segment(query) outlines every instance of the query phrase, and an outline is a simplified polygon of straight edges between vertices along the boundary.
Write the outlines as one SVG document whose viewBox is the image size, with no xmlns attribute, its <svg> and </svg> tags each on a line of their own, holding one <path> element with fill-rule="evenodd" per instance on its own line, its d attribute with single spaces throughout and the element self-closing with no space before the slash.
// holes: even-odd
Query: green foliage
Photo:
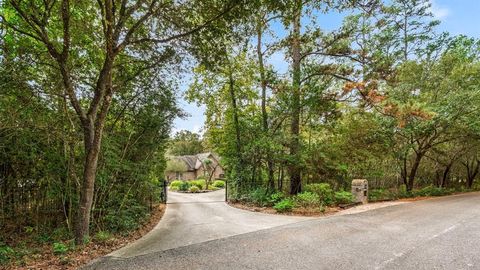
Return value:
<svg viewBox="0 0 480 270">
<path fill-rule="evenodd" d="M 187 130 L 183 130 L 176 133 L 172 139 L 170 143 L 169 150 L 168 149 L 169 154 L 177 156 L 188 155 L 193 155 L 204 152 L 204 149 L 202 145 L 202 141 L 199 134 Z"/>
<path fill-rule="evenodd" d="M 197 187 L 199 186 L 193 185 L 189 187 L 188 191 L 192 193 L 196 193 L 200 191 L 201 190 Z"/>
<path fill-rule="evenodd" d="M 220 180 L 216 180 L 212 185 L 215 187 L 220 188 L 224 188 L 225 186 L 225 181 Z"/>
<path fill-rule="evenodd" d="M 265 206 L 270 205 L 270 197 L 267 190 L 263 188 L 257 188 L 248 194 L 248 201 L 260 206 Z"/>
<path fill-rule="evenodd" d="M 343 191 L 338 191 L 340 192 L 335 192 L 334 196 L 336 204 L 348 204 L 354 202 L 354 197 L 352 193 L 351 192 Z"/>
<path fill-rule="evenodd" d="M 125 207 L 114 209 L 115 208 L 110 208 L 104 219 L 105 225 L 105 230 L 112 232 L 128 233 L 128 232 L 138 228 L 148 217 L 149 209 L 148 207 L 140 204 L 131 199 L 128 203 L 129 203 L 129 207 Z"/>
<path fill-rule="evenodd" d="M 277 212 L 282 213 L 287 212 L 291 212 L 295 206 L 295 202 L 291 199 L 287 198 L 288 199 L 284 199 L 275 204 L 273 207 Z"/>
<path fill-rule="evenodd" d="M 200 190 L 205 190 L 206 188 L 206 180 L 201 179 L 199 180 L 194 180 L 190 181 L 191 185 L 197 186 L 196 187 Z"/>
<path fill-rule="evenodd" d="M 188 181 L 179 180 L 175 180 L 170 183 L 170 189 L 172 190 L 187 191 L 193 183 L 192 183 Z M 200 182 L 199 183 L 200 185 Z"/>
<path fill-rule="evenodd" d="M 400 196 L 389 190 L 385 189 L 373 189 L 369 191 L 368 196 L 369 201 L 375 202 L 376 201 L 385 201 L 394 200 L 398 198 Z"/>
<path fill-rule="evenodd" d="M 59 242 L 54 242 L 52 247 L 54 254 L 59 255 L 61 255 L 67 253 L 69 250 L 68 246 L 63 243 Z"/>
<path fill-rule="evenodd" d="M 167 161 L 166 172 L 186 172 L 187 170 L 187 166 L 183 161 L 175 159 L 172 159 Z"/>
<path fill-rule="evenodd" d="M 183 181 L 179 180 L 175 180 L 171 182 L 169 187 L 172 189 L 177 189 L 178 191 L 178 189 L 182 184 Z"/>
<path fill-rule="evenodd" d="M 12 259 L 15 257 L 15 253 L 14 249 L 13 249 L 4 243 L 2 242 L 0 242 L 0 265 L 6 264 Z"/>
<path fill-rule="evenodd" d="M 187 181 L 181 181 L 181 183 L 178 187 L 179 190 L 182 191 L 186 191 L 191 187 L 191 183 Z"/>
<path fill-rule="evenodd" d="M 334 204 L 335 200 L 334 196 L 334 192 L 333 190 L 328 183 L 316 183 L 314 184 L 310 184 L 306 185 L 304 189 L 306 192 L 310 192 L 315 194 L 318 195 L 320 202 L 325 205 L 330 205 Z"/>
<path fill-rule="evenodd" d="M 320 196 L 319 198 L 318 194 L 306 191 L 296 195 L 294 198 L 296 205 L 306 208 L 313 207 L 318 207 L 321 203 Z"/>
<path fill-rule="evenodd" d="M 432 186 L 428 186 L 418 190 L 414 190 L 413 192 L 414 196 L 440 196 L 449 195 L 453 193 L 454 191 L 453 189 L 449 189 Z"/>
<path fill-rule="evenodd" d="M 96 233 L 94 238 L 98 241 L 103 243 L 108 241 L 113 238 L 113 236 L 110 232 L 104 231 L 100 231 Z"/>
<path fill-rule="evenodd" d="M 285 194 L 282 192 L 276 192 L 270 195 L 270 199 L 269 202 L 273 205 L 278 202 L 284 199 L 285 198 Z"/>
</svg>

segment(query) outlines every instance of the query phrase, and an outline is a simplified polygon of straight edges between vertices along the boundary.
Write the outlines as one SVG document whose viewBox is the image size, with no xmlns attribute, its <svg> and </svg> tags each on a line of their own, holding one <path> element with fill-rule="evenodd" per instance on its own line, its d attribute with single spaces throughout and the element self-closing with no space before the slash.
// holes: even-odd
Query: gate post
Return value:
<svg viewBox="0 0 480 270">
<path fill-rule="evenodd" d="M 162 201 L 163 203 L 167 203 L 167 189 L 168 181 L 164 179 L 162 182 Z"/>
<path fill-rule="evenodd" d="M 225 202 L 228 202 L 228 183 L 226 178 L 225 181 Z"/>
</svg>

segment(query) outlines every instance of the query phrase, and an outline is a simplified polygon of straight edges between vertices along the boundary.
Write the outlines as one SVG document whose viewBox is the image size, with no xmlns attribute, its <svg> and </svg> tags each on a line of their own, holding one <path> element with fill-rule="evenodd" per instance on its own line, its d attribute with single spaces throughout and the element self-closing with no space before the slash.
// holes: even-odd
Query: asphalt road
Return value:
<svg viewBox="0 0 480 270">
<path fill-rule="evenodd" d="M 480 269 L 480 192 L 439 198 L 392 206 L 360 213 L 307 220 L 189 245 L 153 252 L 131 257 L 105 257 L 90 265 L 85 269 Z"/>
</svg>

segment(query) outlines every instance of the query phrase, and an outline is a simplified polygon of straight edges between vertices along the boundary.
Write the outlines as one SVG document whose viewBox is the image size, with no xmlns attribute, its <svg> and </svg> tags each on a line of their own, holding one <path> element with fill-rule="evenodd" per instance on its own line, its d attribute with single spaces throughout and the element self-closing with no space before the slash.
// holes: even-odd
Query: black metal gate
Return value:
<svg viewBox="0 0 480 270">
<path fill-rule="evenodd" d="M 162 190 L 160 194 L 160 200 L 162 203 L 166 203 L 167 202 L 168 190 L 168 181 L 166 180 L 162 180 L 161 185 Z"/>
</svg>

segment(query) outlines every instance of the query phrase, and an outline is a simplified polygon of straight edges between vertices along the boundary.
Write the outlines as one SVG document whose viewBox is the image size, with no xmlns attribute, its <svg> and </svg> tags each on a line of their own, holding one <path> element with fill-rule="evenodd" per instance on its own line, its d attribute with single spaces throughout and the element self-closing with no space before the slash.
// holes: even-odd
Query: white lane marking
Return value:
<svg viewBox="0 0 480 270">
<path fill-rule="evenodd" d="M 406 254 L 401 252 L 399 253 L 393 253 L 394 257 L 388 259 L 380 263 L 380 265 L 376 266 L 375 269 L 384 269 L 387 265 L 391 263 L 395 260 L 405 255 Z M 437 234 L 435 234 L 431 237 L 426 240 L 428 241 L 432 240 L 440 236 L 452 231 L 457 228 L 459 224 L 465 222 L 462 220 L 461 222 L 453 225 L 445 229 L 439 233 Z M 417 247 L 412 247 L 411 249 L 406 252 L 407 253 L 409 253 L 415 249 Z"/>
</svg>

